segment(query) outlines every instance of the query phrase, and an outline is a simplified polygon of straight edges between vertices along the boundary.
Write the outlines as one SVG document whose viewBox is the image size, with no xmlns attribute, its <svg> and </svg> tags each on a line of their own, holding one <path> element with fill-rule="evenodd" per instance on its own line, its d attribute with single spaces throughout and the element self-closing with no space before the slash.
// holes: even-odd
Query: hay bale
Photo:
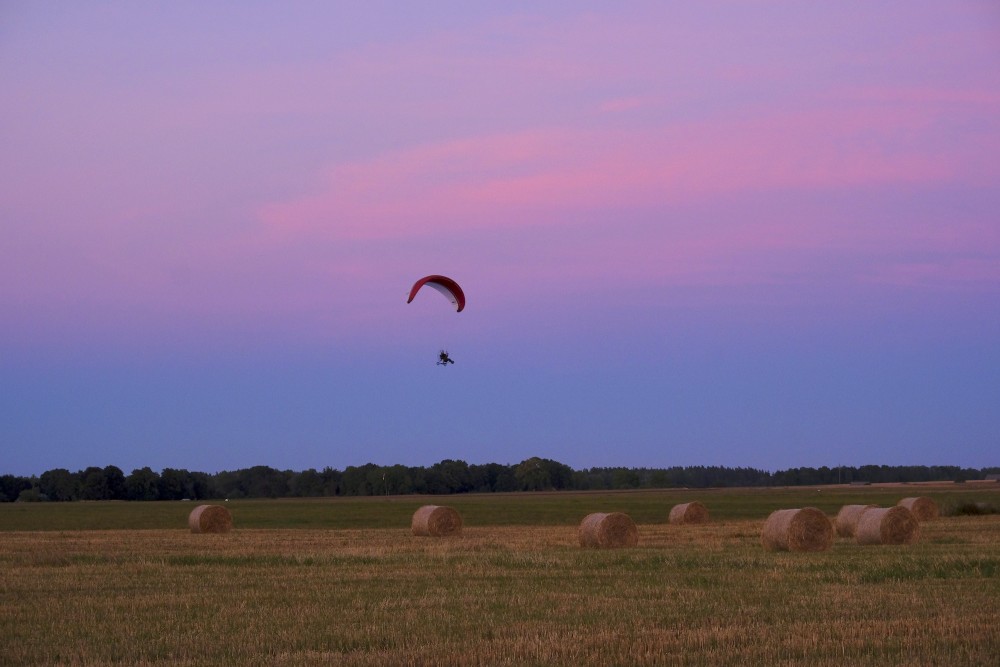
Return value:
<svg viewBox="0 0 1000 667">
<path fill-rule="evenodd" d="M 232 528 L 233 524 L 232 515 L 228 509 L 219 505 L 199 505 L 193 509 L 189 516 L 189 526 L 192 533 L 228 533 Z"/>
<path fill-rule="evenodd" d="M 441 537 L 461 534 L 462 526 L 462 520 L 457 511 L 450 507 L 433 505 L 426 505 L 419 508 L 412 517 L 411 528 L 413 535 L 420 536 Z"/>
<path fill-rule="evenodd" d="M 776 510 L 766 520 L 761 536 L 762 545 L 770 551 L 822 551 L 830 548 L 834 538 L 833 525 L 827 516 L 819 509 L 808 507 L 808 508 Z"/>
<path fill-rule="evenodd" d="M 859 519 L 863 512 L 868 509 L 877 507 L 877 505 L 871 505 L 852 504 L 843 506 L 838 513 L 834 521 L 834 525 L 837 535 L 841 537 L 854 537 L 856 533 L 857 525 Z"/>
<path fill-rule="evenodd" d="M 707 508 L 700 502 L 695 501 L 676 505 L 670 511 L 668 520 L 670 524 L 700 524 L 709 522 L 709 514 Z"/>
<path fill-rule="evenodd" d="M 578 531 L 580 545 L 584 547 L 608 548 L 631 547 L 636 546 L 638 542 L 638 531 L 636 525 L 628 515 L 620 512 L 610 513 L 593 513 L 586 516 L 581 523 Z"/>
<path fill-rule="evenodd" d="M 925 521 L 937 519 L 940 515 L 939 509 L 937 505 L 932 499 L 925 497 L 912 497 L 902 499 L 896 504 L 911 511 L 918 521 Z"/>
<path fill-rule="evenodd" d="M 875 508 L 866 510 L 861 516 L 857 524 L 856 537 L 857 543 L 862 545 L 885 544 L 909 544 L 915 542 L 919 536 L 919 522 L 913 513 L 905 507 L 898 505 L 890 508 Z"/>
</svg>

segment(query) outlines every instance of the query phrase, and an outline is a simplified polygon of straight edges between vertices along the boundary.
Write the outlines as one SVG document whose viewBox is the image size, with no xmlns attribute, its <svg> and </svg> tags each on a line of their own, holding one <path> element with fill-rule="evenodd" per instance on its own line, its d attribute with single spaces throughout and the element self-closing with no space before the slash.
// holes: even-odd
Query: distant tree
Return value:
<svg viewBox="0 0 1000 667">
<path fill-rule="evenodd" d="M 698 466 L 659 468 L 595 468 L 576 470 L 554 460 L 532 457 L 514 465 L 492 463 L 471 465 L 462 460 L 445 459 L 429 467 L 381 466 L 372 463 L 347 467 L 343 472 L 326 466 L 320 473 L 313 468 L 300 473 L 263 466 L 212 474 L 167 468 L 158 474 L 148 467 L 133 470 L 127 477 L 116 466 L 89 467 L 74 474 L 63 468 L 48 470 L 36 479 L 0 474 L 0 502 L 12 502 L 26 490 L 37 489 L 40 496 L 57 501 L 84 499 L 127 499 L 131 500 L 309 496 L 408 494 L 439 494 L 528 490 L 599 490 L 619 488 L 794 486 L 855 482 L 910 482 L 940 480 L 966 481 L 1000 473 L 1000 467 L 978 469 L 949 466 L 889 466 L 881 465 L 793 468 L 771 472 L 750 468 Z"/>
<path fill-rule="evenodd" d="M 242 498 L 246 496 L 240 486 L 240 482 L 239 471 L 221 471 L 212 476 L 214 495 L 221 498 Z"/>
<path fill-rule="evenodd" d="M 342 494 L 340 487 L 342 474 L 340 471 L 330 467 L 325 467 L 321 474 L 323 481 L 323 496 L 334 496 Z"/>
<path fill-rule="evenodd" d="M 573 472 L 571 484 L 571 488 L 574 490 L 592 490 L 592 483 L 590 473 L 585 470 L 579 470 Z"/>
<path fill-rule="evenodd" d="M 125 477 L 122 471 L 116 466 L 110 465 L 104 468 L 92 467 L 86 468 L 80 475 L 80 498 L 87 500 L 112 500 L 125 498 Z"/>
<path fill-rule="evenodd" d="M 510 465 L 502 465 L 497 472 L 494 483 L 493 490 L 497 492 L 509 492 L 516 491 L 518 487 L 518 481 L 515 474 L 515 467 Z"/>
<path fill-rule="evenodd" d="M 20 477 L 8 474 L 0 475 L 0 502 L 12 502 L 18 499 L 21 492 L 32 488 L 32 483 L 30 479 L 25 477 Z"/>
<path fill-rule="evenodd" d="M 612 489 L 636 489 L 640 487 L 641 481 L 638 472 L 632 469 L 622 468 L 615 468 L 612 473 Z"/>
<path fill-rule="evenodd" d="M 542 465 L 542 460 L 538 457 L 532 457 L 523 460 L 516 466 L 514 474 L 518 484 L 519 490 L 530 491 L 542 490 L 548 488 L 549 484 L 549 480 L 547 471 Z"/>
<path fill-rule="evenodd" d="M 80 498 L 84 500 L 102 500 L 107 499 L 109 491 L 107 487 L 107 482 L 103 470 L 95 465 L 87 468 L 80 473 Z"/>
<path fill-rule="evenodd" d="M 130 500 L 155 500 L 159 498 L 159 475 L 147 466 L 140 469 L 134 469 L 125 480 L 124 484 L 126 498 Z"/>
<path fill-rule="evenodd" d="M 324 495 L 324 481 L 322 475 L 314 469 L 309 469 L 299 473 L 293 473 L 288 480 L 288 492 L 290 496 L 297 497 L 314 497 Z"/>
<path fill-rule="evenodd" d="M 412 493 L 421 494 L 429 493 L 428 488 L 428 469 L 421 466 L 408 467 L 408 473 L 410 477 L 412 486 Z"/>
<path fill-rule="evenodd" d="M 203 472 L 189 472 L 192 485 L 192 499 L 200 499 L 224 497 L 220 496 L 216 487 L 213 476 Z"/>
<path fill-rule="evenodd" d="M 378 467 L 372 463 L 368 463 L 362 466 L 350 466 L 346 467 L 341 476 L 340 485 L 341 491 L 344 495 L 355 496 L 369 496 L 374 494 L 374 489 L 371 484 L 372 478 L 369 473 L 377 473 Z"/>
<path fill-rule="evenodd" d="M 479 465 L 469 465 L 471 480 L 472 490 L 478 492 L 493 492 L 514 491 L 518 490 L 518 483 L 512 466 L 493 463 Z"/>
<path fill-rule="evenodd" d="M 288 496 L 288 480 L 291 475 L 290 472 L 282 471 L 266 466 L 253 466 L 255 467 L 238 471 L 239 485 L 246 497 L 262 498 L 266 497 L 273 498 Z"/>
<path fill-rule="evenodd" d="M 125 476 L 122 470 L 116 466 L 112 465 L 108 465 L 103 469 L 103 473 L 107 492 L 107 499 L 116 500 L 122 500 L 126 498 L 125 480 Z"/>
<path fill-rule="evenodd" d="M 388 484 L 386 473 L 386 469 L 380 466 L 373 465 L 365 467 L 365 481 L 364 485 L 371 495 L 383 496 L 387 494 Z"/>
<path fill-rule="evenodd" d="M 79 498 L 79 476 L 63 468 L 57 468 L 45 472 L 40 476 L 38 487 L 41 493 L 53 501 L 71 501 Z"/>
<path fill-rule="evenodd" d="M 164 468 L 161 472 L 158 487 L 158 495 L 161 500 L 172 500 L 191 499 L 195 498 L 195 490 L 194 481 L 188 471 L 184 469 L 180 469 Z"/>
<path fill-rule="evenodd" d="M 650 471 L 648 483 L 651 488 L 667 488 L 671 486 L 669 472 L 664 469 L 657 469 Z"/>
<path fill-rule="evenodd" d="M 548 470 L 550 481 L 552 488 L 559 490 L 568 489 L 572 487 L 573 469 L 569 466 L 564 464 L 550 459 L 542 459 L 543 464 Z"/>
<path fill-rule="evenodd" d="M 408 468 L 402 465 L 395 465 L 382 468 L 382 472 L 385 486 L 384 491 L 391 495 L 400 495 L 413 493 L 413 481 Z"/>
<path fill-rule="evenodd" d="M 530 491 L 572 488 L 574 480 L 573 472 L 570 467 L 553 460 L 536 457 L 532 457 L 523 461 L 515 467 L 513 474 L 520 490 Z"/>
<path fill-rule="evenodd" d="M 446 494 L 453 493 L 463 493 L 472 490 L 472 478 L 469 466 L 464 460 L 445 459 L 431 467 L 429 474 L 430 492 Z"/>
<path fill-rule="evenodd" d="M 581 490 L 602 490 L 611 488 L 611 477 L 610 470 L 605 468 L 590 468 L 590 469 L 578 471 L 573 477 L 573 488 Z"/>
<path fill-rule="evenodd" d="M 30 487 L 32 488 L 23 489 L 18 495 L 16 499 L 17 502 L 38 502 L 47 501 L 48 497 L 44 494 L 36 487 Z"/>
</svg>

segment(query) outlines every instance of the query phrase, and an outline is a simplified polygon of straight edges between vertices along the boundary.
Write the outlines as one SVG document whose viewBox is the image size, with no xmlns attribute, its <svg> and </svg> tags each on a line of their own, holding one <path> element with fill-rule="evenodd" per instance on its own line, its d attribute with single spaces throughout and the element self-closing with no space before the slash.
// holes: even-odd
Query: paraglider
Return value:
<svg viewBox="0 0 1000 667">
<path fill-rule="evenodd" d="M 456 281 L 448 277 L 434 274 L 424 277 L 414 283 L 408 296 L 407 303 L 411 303 L 422 287 L 426 285 L 440 292 L 454 306 L 456 312 L 461 312 L 465 306 L 465 296 L 463 291 Z M 441 348 L 436 364 L 442 366 L 455 363 L 446 350 Z"/>
<path fill-rule="evenodd" d="M 440 275 L 429 275 L 417 281 L 412 287 L 406 303 L 411 303 L 419 290 L 425 285 L 435 289 L 446 297 L 452 304 L 456 306 L 456 312 L 461 312 L 465 306 L 465 296 L 463 290 L 453 279 Z"/>
</svg>

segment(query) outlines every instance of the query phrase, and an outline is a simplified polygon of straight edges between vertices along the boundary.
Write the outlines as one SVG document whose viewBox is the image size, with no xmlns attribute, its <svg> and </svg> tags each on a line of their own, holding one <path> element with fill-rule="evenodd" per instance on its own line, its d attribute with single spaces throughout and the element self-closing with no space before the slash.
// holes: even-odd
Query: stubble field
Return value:
<svg viewBox="0 0 1000 667">
<path fill-rule="evenodd" d="M 843 538 L 821 553 L 771 553 L 760 547 L 760 531 L 770 510 L 814 505 L 832 517 L 843 503 L 893 504 L 902 496 L 929 495 L 945 509 L 967 501 L 1000 504 L 1000 489 L 953 484 L 947 487 L 853 488 L 500 495 L 228 502 L 236 528 L 226 535 L 190 534 L 185 519 L 195 503 L 6 504 L 0 507 L 0 664 L 257 665 L 792 665 L 994 665 L 1000 652 L 1000 515 L 948 516 L 921 525 L 921 540 L 910 546 L 859 546 Z M 639 547 L 614 550 L 580 549 L 575 528 L 591 511 L 624 511 L 639 523 Z M 425 503 L 449 504 L 461 513 L 466 525 L 461 538 L 416 538 L 407 528 L 414 509 Z M 703 501 L 714 518 L 707 526 L 676 526 L 665 523 L 673 503 Z"/>
</svg>

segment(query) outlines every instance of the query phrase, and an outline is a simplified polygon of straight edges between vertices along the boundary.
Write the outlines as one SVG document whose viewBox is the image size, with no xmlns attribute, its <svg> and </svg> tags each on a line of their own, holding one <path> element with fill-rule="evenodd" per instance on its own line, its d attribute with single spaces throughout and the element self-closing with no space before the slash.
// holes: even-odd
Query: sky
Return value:
<svg viewBox="0 0 1000 667">
<path fill-rule="evenodd" d="M 844 464 L 1000 466 L 1000 6 L 992 0 L 849 2 L 378 2 L 5 2 L 0 16 L 0 473 L 24 475 L 89 466 L 217 471 L 262 465 L 291 470 L 373 464 L 429 466 L 443 459 L 512 464 L 536 455 L 574 467 L 748 466 L 767 470 Z M 461 283 L 469 302 L 461 314 L 429 288 L 405 303 L 411 284 L 427 274 L 446 274 Z M 434 364 L 443 347 L 457 363 Z"/>
</svg>

